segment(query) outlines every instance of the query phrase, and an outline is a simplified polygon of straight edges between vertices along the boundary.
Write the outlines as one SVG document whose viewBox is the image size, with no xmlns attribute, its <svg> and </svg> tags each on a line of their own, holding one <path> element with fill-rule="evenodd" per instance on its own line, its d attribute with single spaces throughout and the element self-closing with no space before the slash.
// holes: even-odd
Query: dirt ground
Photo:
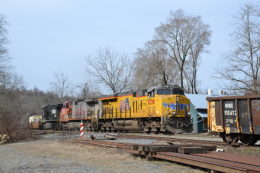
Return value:
<svg viewBox="0 0 260 173">
<path fill-rule="evenodd" d="M 135 172 L 142 173 L 158 173 L 156 172 L 165 173 L 169 172 L 188 173 L 199 173 L 203 171 L 183 166 L 168 162 L 160 161 L 148 161 L 144 159 L 137 158 L 127 153 L 114 149 L 110 149 L 80 144 L 76 144 L 71 142 L 72 137 L 64 136 L 61 134 L 50 134 L 42 136 L 39 140 L 2 145 L 0 145 L 0 173 L 44 173 L 48 172 L 63 173 L 79 173 L 83 172 L 100 173 L 131 173 Z"/>
</svg>

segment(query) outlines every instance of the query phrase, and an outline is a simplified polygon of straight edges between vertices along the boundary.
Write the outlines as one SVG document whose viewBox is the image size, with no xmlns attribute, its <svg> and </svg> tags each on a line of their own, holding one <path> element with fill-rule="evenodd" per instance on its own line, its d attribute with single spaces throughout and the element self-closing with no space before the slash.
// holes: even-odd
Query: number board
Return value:
<svg viewBox="0 0 260 173">
<path fill-rule="evenodd" d="M 236 106 L 234 101 L 224 101 L 223 108 L 224 106 L 223 111 L 224 109 L 223 115 L 224 113 L 224 118 L 226 127 L 236 128 L 237 127 L 236 125 L 237 117 Z"/>
</svg>

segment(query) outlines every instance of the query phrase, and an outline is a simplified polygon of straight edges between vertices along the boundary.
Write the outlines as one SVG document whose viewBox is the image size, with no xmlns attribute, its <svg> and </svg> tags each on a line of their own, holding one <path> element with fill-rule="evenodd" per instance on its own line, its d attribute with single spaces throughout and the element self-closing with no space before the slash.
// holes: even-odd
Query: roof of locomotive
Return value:
<svg viewBox="0 0 260 173">
<path fill-rule="evenodd" d="M 64 104 L 54 104 L 50 105 L 50 104 L 42 108 L 44 110 L 45 109 L 52 108 L 61 109 L 63 105 Z"/>
<path fill-rule="evenodd" d="M 98 98 L 89 98 L 85 99 L 85 102 L 88 103 L 98 103 Z"/>
<path fill-rule="evenodd" d="M 98 102 L 98 98 L 87 98 L 83 99 L 85 98 L 81 98 L 73 101 L 75 102 L 79 102 L 92 103 L 97 103 Z"/>
<path fill-rule="evenodd" d="M 98 98 L 98 100 L 106 100 L 117 99 L 117 97 L 122 96 L 132 95 L 133 92 L 128 91 L 130 92 L 117 93 L 110 95 L 103 95 Z"/>
<path fill-rule="evenodd" d="M 148 88 L 147 91 L 149 92 L 155 89 L 183 89 L 177 85 L 170 85 L 162 86 L 158 85 L 160 86 L 153 86 Z"/>
<path fill-rule="evenodd" d="M 167 86 L 154 86 L 147 89 L 142 89 L 135 91 L 129 91 L 121 93 L 117 93 L 110 95 L 104 95 L 99 97 L 98 99 L 101 100 L 107 100 L 116 99 L 121 96 L 128 96 L 133 94 L 134 93 L 141 92 L 146 91 L 144 92 L 149 92 L 154 90 L 157 89 L 169 89 L 167 88 L 176 89 L 182 90 L 183 89 L 176 85 L 169 85 Z"/>
</svg>

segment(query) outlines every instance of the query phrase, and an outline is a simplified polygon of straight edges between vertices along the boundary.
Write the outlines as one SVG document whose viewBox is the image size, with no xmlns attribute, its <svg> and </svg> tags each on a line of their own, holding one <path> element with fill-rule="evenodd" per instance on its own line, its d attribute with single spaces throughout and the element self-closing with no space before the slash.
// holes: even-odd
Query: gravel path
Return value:
<svg viewBox="0 0 260 173">
<path fill-rule="evenodd" d="M 53 134 L 49 135 L 46 135 L 40 140 L 3 145 L 0 145 L 0 173 L 44 173 L 48 172 L 52 173 L 79 173 L 83 172 L 100 173 L 131 173 L 135 172 L 146 173 L 158 173 L 156 172 L 165 173 L 169 172 L 188 173 L 198 173 L 202 171 L 168 162 L 156 161 L 147 161 L 143 159 L 134 157 L 127 153 L 114 149 L 101 148 L 97 147 L 80 144 L 70 143 L 71 139 L 64 138 L 63 134 Z"/>
</svg>

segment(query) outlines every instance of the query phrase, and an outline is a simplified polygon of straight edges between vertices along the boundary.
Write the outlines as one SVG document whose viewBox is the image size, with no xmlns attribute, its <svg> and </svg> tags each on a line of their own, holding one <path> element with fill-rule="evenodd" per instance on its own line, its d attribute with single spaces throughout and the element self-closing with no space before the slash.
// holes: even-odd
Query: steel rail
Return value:
<svg viewBox="0 0 260 173">
<path fill-rule="evenodd" d="M 152 139 L 160 141 L 173 142 L 180 142 L 194 144 L 204 144 L 221 146 L 234 147 L 240 147 L 255 148 L 259 148 L 260 146 L 256 145 L 257 146 L 250 146 L 236 143 L 234 144 L 228 144 L 224 142 L 220 141 L 203 140 L 197 139 L 178 138 L 174 137 L 168 137 L 156 136 L 138 135 L 128 134 L 125 134 L 121 135 L 116 135 L 116 138 L 129 139 Z"/>
<path fill-rule="evenodd" d="M 152 156 L 147 155 L 137 150 L 132 149 L 133 144 L 127 143 L 121 143 L 102 140 L 103 141 L 93 140 L 83 140 L 76 140 L 72 141 L 82 144 L 86 144 L 101 147 L 111 148 L 115 148 L 131 153 L 135 155 L 141 155 L 145 157 L 149 157 L 168 161 L 172 161 L 178 163 L 189 165 L 205 169 L 224 172 L 231 173 L 229 172 L 240 173 L 253 173 L 260 172 L 260 157 L 255 157 L 243 156 L 239 157 L 235 154 L 231 153 L 218 153 L 212 152 L 204 154 L 192 154 L 194 155 L 176 153 L 170 152 L 158 152 Z"/>
</svg>

